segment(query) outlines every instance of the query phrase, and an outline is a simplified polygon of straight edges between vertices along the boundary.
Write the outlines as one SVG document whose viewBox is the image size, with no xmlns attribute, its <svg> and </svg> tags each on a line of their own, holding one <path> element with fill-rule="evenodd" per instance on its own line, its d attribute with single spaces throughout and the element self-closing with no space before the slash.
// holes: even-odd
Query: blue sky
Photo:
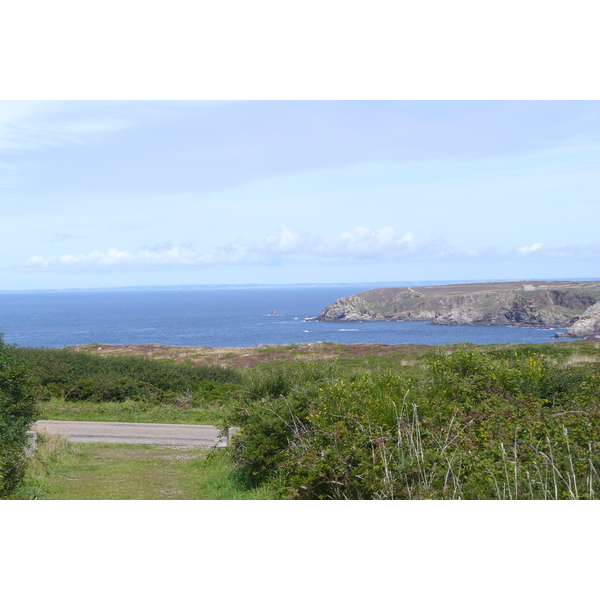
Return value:
<svg viewBox="0 0 600 600">
<path fill-rule="evenodd" d="M 135 285 L 364 282 L 416 280 L 462 280 L 600 277 L 600 202 L 600 103 L 593 101 L 162 101 L 0 101 L 0 290 L 49 289 Z"/>
</svg>

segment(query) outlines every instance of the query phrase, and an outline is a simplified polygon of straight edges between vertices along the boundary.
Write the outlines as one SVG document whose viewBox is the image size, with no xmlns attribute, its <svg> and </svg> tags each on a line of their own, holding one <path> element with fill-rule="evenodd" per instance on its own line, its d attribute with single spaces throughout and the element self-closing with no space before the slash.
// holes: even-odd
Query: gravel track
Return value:
<svg viewBox="0 0 600 600">
<path fill-rule="evenodd" d="M 48 431 L 49 433 L 66 437 L 69 441 L 79 443 L 106 443 L 139 444 L 190 447 L 199 446 L 210 447 L 227 445 L 219 437 L 219 431 L 216 427 L 204 425 L 104 422 L 71 421 L 41 420 L 36 422 L 33 428 L 39 432 Z"/>
</svg>

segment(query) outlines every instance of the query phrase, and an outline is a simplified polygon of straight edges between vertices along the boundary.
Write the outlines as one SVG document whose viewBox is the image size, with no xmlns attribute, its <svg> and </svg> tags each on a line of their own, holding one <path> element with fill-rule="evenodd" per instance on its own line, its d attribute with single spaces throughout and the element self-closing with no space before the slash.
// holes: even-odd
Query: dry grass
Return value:
<svg viewBox="0 0 600 600">
<path fill-rule="evenodd" d="M 347 344 L 316 343 L 312 344 L 277 345 L 242 348 L 183 347 L 155 344 L 131 345 L 117 345 L 93 344 L 68 348 L 75 351 L 87 352 L 105 356 L 140 356 L 162 360 L 172 360 L 178 362 L 197 365 L 215 365 L 227 367 L 249 367 L 282 362 L 309 362 L 317 360 L 333 360 L 337 358 L 386 357 L 399 359 L 402 364 L 415 364 L 411 359 L 422 355 L 431 348 L 424 345 Z"/>
<path fill-rule="evenodd" d="M 583 355 L 578 353 L 575 353 L 570 356 L 563 362 L 563 366 L 566 367 L 574 365 L 580 363 L 595 363 L 600 361 L 600 356 Z"/>
</svg>

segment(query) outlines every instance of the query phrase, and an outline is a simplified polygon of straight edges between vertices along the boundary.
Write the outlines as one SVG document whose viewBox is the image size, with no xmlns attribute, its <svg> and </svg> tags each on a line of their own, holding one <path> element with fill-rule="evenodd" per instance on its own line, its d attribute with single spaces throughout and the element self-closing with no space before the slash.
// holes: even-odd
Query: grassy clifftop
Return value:
<svg viewBox="0 0 600 600">
<path fill-rule="evenodd" d="M 600 301 L 600 282 L 519 281 L 511 282 L 480 283 L 374 289 L 341 299 L 324 309 L 317 319 L 324 321 L 405 320 L 429 320 L 436 324 L 505 324 L 527 326 L 569 327 L 589 308 Z"/>
</svg>

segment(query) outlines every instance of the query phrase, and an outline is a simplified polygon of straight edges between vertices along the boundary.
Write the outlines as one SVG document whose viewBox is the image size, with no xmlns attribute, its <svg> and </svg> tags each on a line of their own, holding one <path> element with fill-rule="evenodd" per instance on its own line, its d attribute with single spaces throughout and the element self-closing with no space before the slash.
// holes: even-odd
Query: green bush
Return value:
<svg viewBox="0 0 600 600">
<path fill-rule="evenodd" d="M 247 381 L 243 392 L 239 394 L 236 402 L 231 403 L 226 412 L 223 423 L 225 430 L 231 423 L 241 428 L 240 434 L 235 437 L 230 449 L 234 454 L 237 466 L 235 475 L 240 482 L 249 487 L 257 487 L 277 473 L 284 454 L 288 448 L 301 438 L 306 425 L 311 400 L 318 396 L 320 386 L 332 376 L 333 368 L 329 365 L 311 363 L 307 365 L 299 364 L 293 367 L 263 374 L 256 374 Z"/>
<path fill-rule="evenodd" d="M 197 366 L 133 356 L 97 356 L 89 353 L 59 349 L 15 348 L 13 354 L 28 361 L 39 382 L 34 392 L 36 399 L 42 402 L 54 398 L 63 398 L 68 401 L 121 402 L 131 399 L 152 403 L 173 402 L 184 393 L 203 403 L 220 402 L 223 394 L 241 384 L 242 377 L 236 370 L 215 366 Z"/>
<path fill-rule="evenodd" d="M 600 412 L 598 401 L 600 371 L 596 362 L 578 366 L 557 366 L 555 359 L 539 351 L 516 352 L 512 355 L 498 355 L 467 344 L 454 350 L 442 349 L 425 358 L 426 371 L 419 379 L 406 379 L 394 371 L 357 374 L 312 365 L 294 372 L 273 372 L 250 384 L 229 414 L 229 425 L 241 425 L 242 433 L 236 437 L 232 450 L 239 478 L 251 487 L 272 479 L 278 479 L 292 498 L 387 498 L 542 499 L 595 498 L 600 492 Z"/>
<path fill-rule="evenodd" d="M 24 453 L 26 442 L 26 433 L 35 418 L 34 401 L 32 391 L 35 383 L 26 363 L 15 358 L 0 336 L 0 498 L 8 498 L 13 494 L 22 480 L 25 472 L 26 460 Z"/>
<path fill-rule="evenodd" d="M 123 402 L 127 400 L 141 400 L 159 403 L 165 398 L 165 393 L 151 384 L 138 381 L 130 377 L 106 373 L 97 373 L 87 378 L 79 379 L 74 386 L 65 393 L 65 399 L 69 401 L 114 402 Z"/>
</svg>

